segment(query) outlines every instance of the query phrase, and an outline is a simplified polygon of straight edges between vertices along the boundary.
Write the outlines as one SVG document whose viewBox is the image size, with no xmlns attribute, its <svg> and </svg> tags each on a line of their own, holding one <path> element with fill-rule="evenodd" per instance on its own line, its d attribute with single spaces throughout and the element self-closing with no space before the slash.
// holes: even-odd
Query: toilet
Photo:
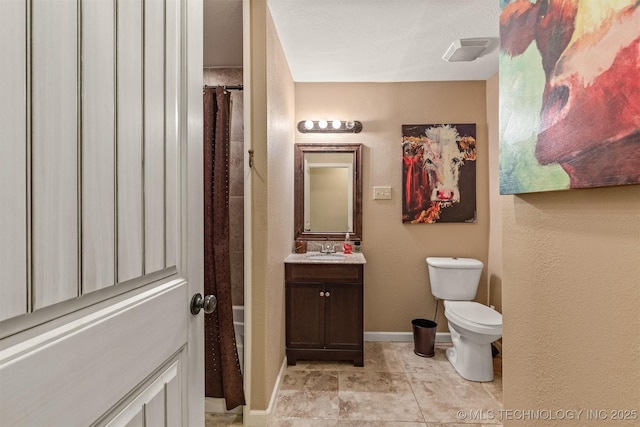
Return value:
<svg viewBox="0 0 640 427">
<path fill-rule="evenodd" d="M 470 258 L 442 257 L 427 257 L 427 262 L 432 295 L 437 298 L 444 300 L 444 314 L 448 321 L 453 347 L 447 349 L 446 356 L 458 373 L 464 378 L 471 381 L 484 382 L 492 381 L 494 377 L 491 343 L 499 339 L 502 335 L 502 317 L 500 313 L 491 308 L 479 303 L 472 301 L 476 295 L 483 266 L 481 261 Z"/>
</svg>

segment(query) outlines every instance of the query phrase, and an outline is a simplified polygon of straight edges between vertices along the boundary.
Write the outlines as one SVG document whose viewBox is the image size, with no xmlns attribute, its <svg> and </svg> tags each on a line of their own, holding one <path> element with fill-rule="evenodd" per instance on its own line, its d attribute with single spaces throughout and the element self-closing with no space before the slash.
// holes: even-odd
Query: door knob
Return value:
<svg viewBox="0 0 640 427">
<path fill-rule="evenodd" d="M 190 306 L 190 310 L 193 315 L 197 315 L 202 309 L 207 314 L 211 313 L 215 310 L 217 302 L 215 295 L 207 295 L 203 297 L 200 293 L 196 293 L 192 298 Z"/>
<path fill-rule="evenodd" d="M 326 291 L 328 292 L 325 292 L 325 296 L 328 297 L 330 297 L 330 292 Z"/>
<path fill-rule="evenodd" d="M 322 297 L 324 297 L 325 293 L 324 295 L 324 291 L 323 293 L 322 291 L 318 294 Z"/>
</svg>

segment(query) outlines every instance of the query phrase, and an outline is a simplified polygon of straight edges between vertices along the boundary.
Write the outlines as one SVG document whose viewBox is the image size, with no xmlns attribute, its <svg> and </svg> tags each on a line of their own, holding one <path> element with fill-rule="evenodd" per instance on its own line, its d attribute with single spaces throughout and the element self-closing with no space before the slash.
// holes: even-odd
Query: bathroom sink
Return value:
<svg viewBox="0 0 640 427">
<path fill-rule="evenodd" d="M 306 258 L 310 260 L 327 261 L 340 261 L 345 259 L 347 255 L 341 254 L 321 254 L 317 255 L 311 255 Z"/>
</svg>

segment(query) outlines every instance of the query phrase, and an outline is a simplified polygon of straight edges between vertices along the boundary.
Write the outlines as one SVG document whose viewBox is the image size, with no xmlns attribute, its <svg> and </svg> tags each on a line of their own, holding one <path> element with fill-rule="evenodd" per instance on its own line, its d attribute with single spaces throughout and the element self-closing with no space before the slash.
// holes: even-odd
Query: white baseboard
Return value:
<svg viewBox="0 0 640 427">
<path fill-rule="evenodd" d="M 277 402 L 277 397 L 280 389 L 281 383 L 285 373 L 287 365 L 286 357 L 285 357 L 273 388 L 269 404 L 267 410 L 251 410 L 246 406 L 244 406 L 243 419 L 243 425 L 250 427 L 267 427 L 275 411 Z"/>
<path fill-rule="evenodd" d="M 262 427 L 266 427 L 268 424 L 271 417 L 267 410 L 249 410 L 245 405 L 243 415 L 243 426 Z"/>
<path fill-rule="evenodd" d="M 413 342 L 413 332 L 364 332 L 364 341 L 389 342 Z M 451 343 L 451 336 L 449 332 L 437 332 L 435 342 L 438 343 Z"/>
</svg>

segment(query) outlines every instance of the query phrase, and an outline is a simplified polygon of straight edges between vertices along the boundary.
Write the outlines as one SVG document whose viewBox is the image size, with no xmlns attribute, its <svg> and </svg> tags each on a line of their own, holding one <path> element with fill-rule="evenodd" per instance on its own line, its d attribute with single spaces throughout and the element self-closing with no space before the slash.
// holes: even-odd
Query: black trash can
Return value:
<svg viewBox="0 0 640 427">
<path fill-rule="evenodd" d="M 425 319 L 412 319 L 414 343 L 414 353 L 422 357 L 433 357 L 437 323 L 433 321 Z"/>
</svg>

